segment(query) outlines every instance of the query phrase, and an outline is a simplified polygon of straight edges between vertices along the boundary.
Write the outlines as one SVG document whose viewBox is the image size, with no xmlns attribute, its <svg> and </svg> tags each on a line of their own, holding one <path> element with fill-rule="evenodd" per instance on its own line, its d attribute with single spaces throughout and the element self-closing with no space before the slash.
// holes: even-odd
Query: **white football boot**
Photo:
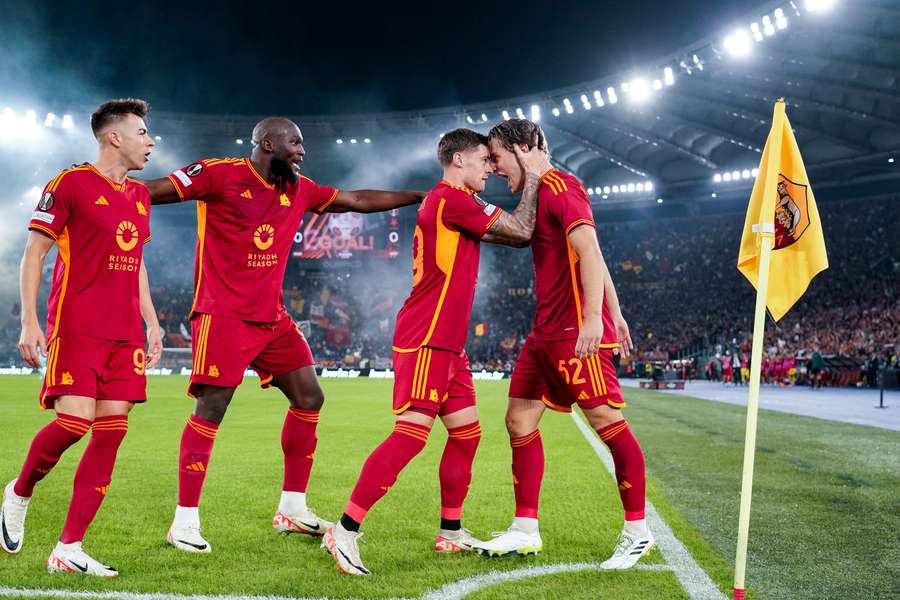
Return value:
<svg viewBox="0 0 900 600">
<path fill-rule="evenodd" d="M 118 570 L 101 563 L 85 553 L 80 542 L 65 544 L 59 541 L 47 561 L 47 573 L 72 573 L 90 575 L 102 577 L 114 577 L 118 575 Z"/>
<path fill-rule="evenodd" d="M 633 567 L 639 559 L 648 553 L 655 545 L 655 540 L 649 530 L 645 526 L 642 532 L 638 532 L 623 530 L 611 556 L 600 565 L 601 569 L 610 570 L 624 570 Z"/>
<path fill-rule="evenodd" d="M 279 509 L 273 517 L 272 525 L 274 529 L 280 533 L 300 533 L 313 536 L 323 536 L 327 530 L 335 524 L 317 516 L 313 510 L 309 508 L 305 508 L 294 512 L 289 512 Z"/>
<path fill-rule="evenodd" d="M 367 576 L 371 573 L 362 563 L 358 547 L 358 541 L 363 533 L 347 531 L 340 523 L 336 523 L 325 532 L 321 545 L 330 552 L 340 570 L 346 574 L 356 576 Z"/>
<path fill-rule="evenodd" d="M 24 526 L 28 504 L 31 499 L 16 495 L 13 489 L 16 481 L 15 479 L 8 483 L 3 492 L 2 506 L 0 506 L 0 545 L 6 553 L 15 554 L 21 551 L 24 538 Z"/>
<path fill-rule="evenodd" d="M 484 542 L 475 538 L 468 529 L 463 528 L 456 530 L 450 530 L 440 529 L 434 541 L 434 548 L 436 552 L 443 553 L 451 553 L 464 552 L 473 550 L 476 545 Z"/>
<path fill-rule="evenodd" d="M 534 531 L 525 531 L 515 523 L 504 532 L 496 532 L 491 540 L 475 544 L 475 548 L 481 556 L 493 557 L 537 555 L 542 549 L 542 541 L 538 530 L 535 526 Z"/>
<path fill-rule="evenodd" d="M 180 550 L 193 553 L 210 553 L 212 549 L 210 544 L 201 535 L 199 512 L 197 507 L 185 507 L 177 506 L 174 519 L 166 538 L 169 544 Z"/>
</svg>

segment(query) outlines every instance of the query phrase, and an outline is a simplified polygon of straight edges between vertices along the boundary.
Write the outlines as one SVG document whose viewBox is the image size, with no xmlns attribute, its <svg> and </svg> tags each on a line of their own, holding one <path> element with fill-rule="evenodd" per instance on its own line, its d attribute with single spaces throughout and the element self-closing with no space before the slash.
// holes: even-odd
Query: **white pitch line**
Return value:
<svg viewBox="0 0 900 600">
<path fill-rule="evenodd" d="M 693 558 L 682 542 L 677 539 L 671 529 L 663 520 L 651 503 L 646 501 L 646 511 L 648 520 L 666 564 L 637 564 L 634 569 L 646 571 L 672 571 L 692 600 L 728 600 Z M 561 563 L 503 571 L 493 571 L 452 582 L 434 590 L 424 592 L 418 600 L 456 600 L 489 586 L 530 578 L 573 572 L 599 569 L 599 563 Z M 328 600 L 324 597 L 314 598 L 301 598 L 271 595 L 187 595 L 168 593 L 142 593 L 119 591 L 98 592 L 4 587 L 0 586 L 0 597 L 46 597 L 78 599 L 119 600 Z M 614 476 L 614 465 L 611 456 L 592 430 L 579 415 L 573 412 L 572 417 L 580 431 L 609 471 Z"/>
<path fill-rule="evenodd" d="M 492 571 L 488 573 L 471 577 L 447 584 L 435 590 L 427 592 L 420 596 L 420 600 L 458 600 L 474 592 L 493 585 L 530 578 L 572 572 L 600 569 L 599 563 L 562 563 L 535 567 L 524 568 L 507 571 Z M 672 570 L 668 565 L 653 564 L 655 565 L 637 565 L 637 570 L 656 571 Z"/>
<path fill-rule="evenodd" d="M 673 532 L 658 513 L 651 502 L 646 500 L 646 514 L 650 529 L 653 533 L 657 544 L 666 562 L 672 569 L 685 591 L 692 600 L 727 600 L 726 596 L 711 579 L 695 560 L 681 541 L 676 538 Z M 614 462 L 609 452 L 599 439 L 596 434 L 585 422 L 583 418 L 573 411 L 571 415 L 577 427 L 602 461 L 611 475 L 615 478 Z"/>
<path fill-rule="evenodd" d="M 0 587 L 0 597 L 48 597 L 78 599 L 140 600 L 328 600 L 327 597 L 305 598 L 271 595 L 187 595 L 165 592 L 143 593 L 120 591 L 79 591 L 48 589 L 36 589 L 5 587 Z"/>
</svg>

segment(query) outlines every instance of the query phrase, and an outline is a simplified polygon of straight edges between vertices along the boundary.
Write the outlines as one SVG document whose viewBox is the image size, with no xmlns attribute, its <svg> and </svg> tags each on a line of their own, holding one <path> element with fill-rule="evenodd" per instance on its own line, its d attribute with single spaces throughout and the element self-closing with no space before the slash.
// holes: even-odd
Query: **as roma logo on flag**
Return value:
<svg viewBox="0 0 900 600">
<path fill-rule="evenodd" d="M 787 179 L 783 174 L 779 174 L 779 181 L 777 185 L 778 200 L 775 207 L 774 223 L 775 227 L 775 239 L 774 250 L 787 247 L 798 241 L 810 224 L 808 205 L 807 186 Z"/>
</svg>

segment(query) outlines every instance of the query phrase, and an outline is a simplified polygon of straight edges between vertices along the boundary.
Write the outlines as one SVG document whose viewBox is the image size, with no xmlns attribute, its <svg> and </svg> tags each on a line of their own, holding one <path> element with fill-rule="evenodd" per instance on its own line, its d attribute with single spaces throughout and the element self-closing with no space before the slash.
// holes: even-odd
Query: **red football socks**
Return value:
<svg viewBox="0 0 900 600">
<path fill-rule="evenodd" d="M 359 478 L 344 512 L 349 517 L 357 523 L 361 523 L 372 506 L 387 493 L 401 471 L 425 446 L 430 430 L 427 426 L 401 420 L 396 422 L 393 432 L 370 454 L 363 467 Z"/>
<path fill-rule="evenodd" d="M 15 494 L 22 497 L 31 497 L 36 484 L 48 474 L 58 462 L 65 451 L 81 439 L 91 427 L 91 420 L 65 414 L 58 414 L 57 418 L 39 431 L 34 437 L 23 465 L 14 487 Z"/>
<path fill-rule="evenodd" d="M 537 518 L 541 483 L 544 472 L 544 454 L 539 428 L 524 436 L 511 438 L 510 442 L 512 449 L 512 468 L 516 508 L 515 517 Z"/>
<path fill-rule="evenodd" d="M 319 411 L 289 408 L 283 427 L 281 441 L 284 457 L 284 478 L 283 491 L 306 493 L 307 488 L 317 443 L 316 430 L 319 419 Z"/>
<path fill-rule="evenodd" d="M 91 438 L 82 457 L 74 478 L 73 494 L 60 541 L 65 544 L 81 541 L 88 527 L 93 520 L 104 499 L 110 484 L 118 450 L 128 430 L 128 415 L 115 415 L 97 418 L 93 423 Z"/>
<path fill-rule="evenodd" d="M 645 516 L 645 465 L 643 453 L 627 422 L 622 420 L 596 430 L 601 439 L 608 447 L 612 455 L 615 466 L 615 474 L 625 514 L 625 521 L 643 520 Z"/>
<path fill-rule="evenodd" d="M 179 498 L 178 505 L 184 507 L 197 507 L 199 502 L 208 464 L 218 428 L 217 424 L 192 415 L 188 420 L 183 432 L 181 442 L 179 464 Z"/>
<path fill-rule="evenodd" d="M 441 492 L 441 520 L 459 521 L 463 503 L 467 495 L 472 475 L 472 466 L 480 439 L 481 433 L 480 423 L 476 421 L 459 427 L 448 429 L 448 439 L 440 462 L 439 473 Z"/>
</svg>

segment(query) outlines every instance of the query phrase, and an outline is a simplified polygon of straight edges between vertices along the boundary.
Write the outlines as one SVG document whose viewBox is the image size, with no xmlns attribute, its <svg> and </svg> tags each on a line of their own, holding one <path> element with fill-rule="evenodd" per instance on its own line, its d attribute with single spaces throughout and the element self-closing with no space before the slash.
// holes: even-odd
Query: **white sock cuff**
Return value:
<svg viewBox="0 0 900 600">
<path fill-rule="evenodd" d="M 188 507 L 176 506 L 174 521 L 176 523 L 199 524 L 200 520 L 198 507 Z"/>
</svg>

